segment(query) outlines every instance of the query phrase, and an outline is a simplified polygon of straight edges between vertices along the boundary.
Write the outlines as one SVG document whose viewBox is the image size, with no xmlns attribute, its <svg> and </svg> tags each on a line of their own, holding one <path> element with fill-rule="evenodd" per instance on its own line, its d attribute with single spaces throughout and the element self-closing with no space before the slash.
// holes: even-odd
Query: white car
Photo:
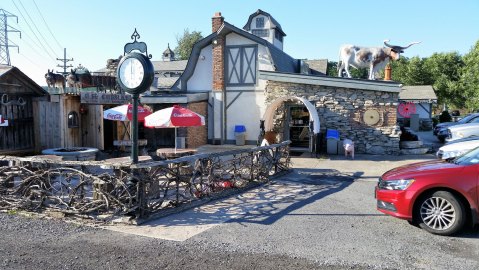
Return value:
<svg viewBox="0 0 479 270">
<path fill-rule="evenodd" d="M 466 123 L 468 124 L 463 124 L 452 126 L 448 128 L 446 141 L 449 142 L 457 140 L 474 136 L 479 136 L 479 123 Z"/>
<path fill-rule="evenodd" d="M 479 138 L 475 137 L 477 138 L 471 139 L 467 139 L 454 141 L 443 146 L 439 148 L 436 154 L 436 156 L 440 159 L 446 160 L 449 159 L 454 158 L 463 154 L 477 147 L 479 147 Z"/>
</svg>

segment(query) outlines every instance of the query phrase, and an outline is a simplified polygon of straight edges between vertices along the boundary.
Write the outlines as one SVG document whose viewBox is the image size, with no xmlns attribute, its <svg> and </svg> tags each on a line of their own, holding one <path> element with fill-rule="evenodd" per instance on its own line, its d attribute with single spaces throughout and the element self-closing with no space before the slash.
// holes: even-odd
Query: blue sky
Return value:
<svg viewBox="0 0 479 270">
<path fill-rule="evenodd" d="M 383 39 L 390 39 L 392 44 L 403 45 L 413 41 L 423 42 L 406 50 L 405 57 L 427 57 L 436 52 L 458 51 L 461 55 L 467 53 L 479 38 L 479 0 L 469 0 L 445 1 L 441 0 L 407 0 L 395 1 L 373 0 L 350 1 L 302 0 L 289 1 L 285 0 L 236 0 L 202 0 L 151 1 L 143 0 L 130 1 L 120 0 L 83 0 L 79 1 L 63 0 L 0 0 L 0 8 L 18 16 L 18 25 L 15 18 L 8 18 L 9 24 L 22 32 L 22 38 L 16 33 L 9 33 L 9 39 L 20 47 L 20 54 L 15 47 L 10 49 L 11 62 L 41 85 L 45 85 L 44 75 L 48 69 L 61 70 L 55 65 L 62 64 L 55 58 L 63 58 L 63 48 L 67 48 L 67 58 L 73 58 L 72 66 L 81 64 L 91 70 L 96 70 L 106 66 L 106 59 L 122 56 L 124 44 L 131 41 L 130 37 L 136 27 L 154 60 L 159 60 L 168 43 L 173 50 L 176 46 L 176 38 L 187 28 L 191 31 L 200 31 L 204 37 L 211 33 L 211 18 L 215 12 L 221 12 L 227 22 L 242 28 L 250 15 L 258 9 L 268 12 L 279 22 L 287 35 L 284 40 L 284 51 L 295 58 L 337 60 L 339 46 L 346 43 L 367 46 L 382 46 Z"/>
</svg>

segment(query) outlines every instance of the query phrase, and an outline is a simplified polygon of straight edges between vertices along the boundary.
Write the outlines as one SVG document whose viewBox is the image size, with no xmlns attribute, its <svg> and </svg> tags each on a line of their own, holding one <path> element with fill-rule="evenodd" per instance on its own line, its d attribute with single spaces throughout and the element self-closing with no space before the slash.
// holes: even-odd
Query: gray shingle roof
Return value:
<svg viewBox="0 0 479 270">
<path fill-rule="evenodd" d="M 315 60 L 303 60 L 304 62 L 308 64 L 311 71 L 311 74 L 316 75 L 326 75 L 327 71 L 327 67 L 328 61 L 327 59 L 319 59 Z"/>
<path fill-rule="evenodd" d="M 234 26 L 226 22 L 224 22 L 223 26 L 219 29 L 219 34 L 227 34 L 233 32 L 256 42 L 262 45 L 267 47 L 271 55 L 273 61 L 272 61 L 276 71 L 281 72 L 285 72 L 294 73 L 298 72 L 299 68 L 299 60 L 295 59 L 266 40 Z"/>
<path fill-rule="evenodd" d="M 167 89 L 171 88 L 174 84 L 179 78 L 180 77 L 157 77 L 157 88 L 160 89 Z"/>
<path fill-rule="evenodd" d="M 233 32 L 268 48 L 275 71 L 291 73 L 297 73 L 299 70 L 299 60 L 295 59 L 284 52 L 266 40 L 256 36 L 242 29 L 236 27 L 230 24 L 225 21 L 218 31 L 213 33 L 197 42 L 193 48 L 184 72 L 172 88 L 178 90 L 186 90 L 186 82 L 193 74 L 201 49 L 211 44 L 212 40 L 219 35 L 226 35 Z"/>
<path fill-rule="evenodd" d="M 186 60 L 179 60 L 175 61 L 152 61 L 152 63 L 154 67 L 155 72 L 170 71 L 183 71 L 186 67 L 188 61 Z"/>
<path fill-rule="evenodd" d="M 433 88 L 431 85 L 422 85 L 420 86 L 403 86 L 401 91 L 399 94 L 399 98 L 400 100 L 409 101 L 437 101 L 437 97 Z"/>
</svg>

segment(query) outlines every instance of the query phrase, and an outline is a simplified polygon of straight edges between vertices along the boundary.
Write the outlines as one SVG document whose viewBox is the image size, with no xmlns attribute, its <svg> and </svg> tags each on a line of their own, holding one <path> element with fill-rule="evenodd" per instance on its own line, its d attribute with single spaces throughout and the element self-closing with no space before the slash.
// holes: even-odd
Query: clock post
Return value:
<svg viewBox="0 0 479 270">
<path fill-rule="evenodd" d="M 133 104 L 132 113 L 132 121 L 131 126 L 132 142 L 131 159 L 132 163 L 138 163 L 138 101 L 140 94 L 148 90 L 152 83 L 154 78 L 154 70 L 153 65 L 150 60 L 152 56 L 147 54 L 147 45 L 143 42 L 139 42 L 137 41 L 140 37 L 135 27 L 135 30 L 131 37 L 134 41 L 130 43 L 126 43 L 124 47 L 124 55 L 119 63 L 117 71 L 117 82 L 123 90 L 132 95 Z"/>
</svg>

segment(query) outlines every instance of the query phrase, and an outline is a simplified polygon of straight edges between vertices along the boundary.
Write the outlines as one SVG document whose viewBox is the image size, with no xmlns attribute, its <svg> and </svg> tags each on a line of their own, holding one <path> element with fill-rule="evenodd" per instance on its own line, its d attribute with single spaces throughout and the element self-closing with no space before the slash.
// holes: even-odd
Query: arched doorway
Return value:
<svg viewBox="0 0 479 270">
<path fill-rule="evenodd" d="M 315 147 L 315 141 L 312 139 L 316 137 L 320 130 L 320 123 L 317 111 L 314 105 L 306 99 L 304 98 L 292 96 L 285 96 L 275 100 L 267 107 L 263 117 L 265 129 L 265 131 L 272 131 L 274 127 L 273 125 L 275 112 L 280 106 L 285 105 L 285 118 L 283 124 L 284 139 L 292 141 L 291 147 L 296 147 L 303 148 L 312 152 Z M 310 130 L 313 134 L 312 138 L 309 136 Z"/>
</svg>

